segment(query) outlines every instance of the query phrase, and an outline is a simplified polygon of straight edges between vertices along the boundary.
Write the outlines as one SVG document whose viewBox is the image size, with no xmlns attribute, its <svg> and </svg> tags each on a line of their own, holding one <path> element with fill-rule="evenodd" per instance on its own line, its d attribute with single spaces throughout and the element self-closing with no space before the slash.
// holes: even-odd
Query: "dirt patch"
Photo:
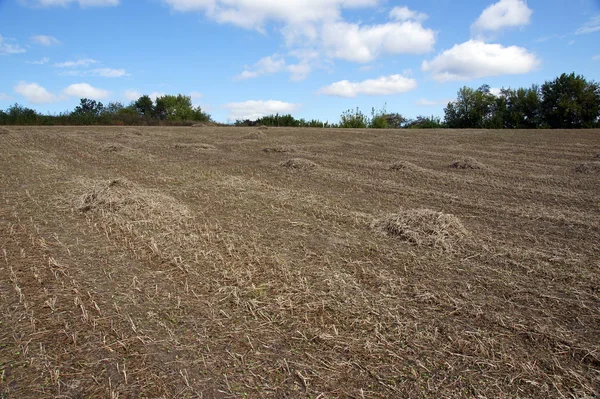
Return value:
<svg viewBox="0 0 600 399">
<path fill-rule="evenodd" d="M 9 132 L 9 130 L 5 128 L 1 128 L 0 126 L 0 135 L 4 134 L 8 134 Z"/>
<path fill-rule="evenodd" d="M 589 174 L 596 174 L 600 173 L 600 161 L 596 161 L 596 162 L 583 163 L 575 168 L 576 172 L 580 173 Z"/>
<path fill-rule="evenodd" d="M 453 162 L 450 166 L 451 168 L 458 169 L 463 169 L 480 170 L 488 168 L 482 163 L 473 158 L 469 157 Z"/>
<path fill-rule="evenodd" d="M 416 209 L 414 210 L 407 210 L 394 214 L 390 214 L 385 217 L 374 222 L 373 226 L 390 236 L 397 237 L 404 241 L 409 242 L 418 246 L 427 246 L 441 249 L 445 251 L 450 251 L 456 243 L 460 242 L 469 234 L 459 219 L 453 215 L 435 211 L 428 209 Z"/>
<path fill-rule="evenodd" d="M 295 151 L 292 147 L 284 146 L 277 146 L 273 147 L 268 147 L 263 149 L 264 152 L 271 153 L 288 153 L 295 152 Z"/>
<path fill-rule="evenodd" d="M 267 137 L 264 133 L 260 132 L 254 132 L 247 134 L 242 137 L 243 139 L 252 140 L 262 140 L 267 138 Z"/>
<path fill-rule="evenodd" d="M 393 163 L 388 169 L 392 171 L 423 171 L 426 170 L 410 162 L 406 161 L 399 161 L 394 163 Z"/>
<path fill-rule="evenodd" d="M 279 164 L 281 165 L 281 166 L 292 169 L 313 169 L 317 167 L 318 165 L 314 162 L 310 160 L 302 158 L 293 158 Z"/>
<path fill-rule="evenodd" d="M 216 150 L 216 148 L 214 145 L 203 143 L 176 143 L 173 147 L 177 149 L 189 149 L 203 151 L 209 151 Z"/>
</svg>

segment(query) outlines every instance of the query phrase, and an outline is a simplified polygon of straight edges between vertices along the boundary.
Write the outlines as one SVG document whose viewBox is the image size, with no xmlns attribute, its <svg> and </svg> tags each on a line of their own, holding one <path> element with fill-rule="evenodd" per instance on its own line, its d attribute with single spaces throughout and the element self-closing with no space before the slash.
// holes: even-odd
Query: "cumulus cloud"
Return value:
<svg viewBox="0 0 600 399">
<path fill-rule="evenodd" d="M 351 82 L 347 80 L 343 80 L 332 84 L 321 89 L 319 93 L 332 96 L 343 97 L 355 97 L 360 94 L 371 95 L 391 95 L 403 93 L 414 89 L 418 86 L 416 80 L 404 76 L 397 73 L 396 75 L 384 76 L 374 79 L 370 79 L 360 82 Z"/>
<path fill-rule="evenodd" d="M 230 103 L 224 105 L 224 108 L 228 109 L 229 111 L 228 119 L 231 121 L 248 119 L 253 120 L 269 115 L 278 113 L 281 114 L 286 114 L 292 112 L 298 108 L 300 104 L 296 104 L 272 100 L 265 101 L 259 100 L 250 100 L 250 101 Z"/>
<path fill-rule="evenodd" d="M 16 54 L 20 53 L 24 53 L 27 51 L 21 47 L 12 40 L 4 38 L 1 34 L 0 37 L 0 55 Z"/>
<path fill-rule="evenodd" d="M 413 21 L 405 21 L 403 22 L 391 22 L 383 24 L 362 26 L 354 23 L 341 22 L 326 24 L 323 29 L 323 43 L 328 55 L 332 57 L 360 63 L 368 63 L 385 54 L 422 54 L 433 50 L 436 37 L 434 30 L 424 28 L 420 23 Z"/>
<path fill-rule="evenodd" d="M 208 18 L 218 22 L 232 24 L 243 28 L 265 32 L 266 23 L 276 24 L 276 31 L 282 34 L 286 46 L 293 51 L 304 50 L 311 50 L 319 52 L 320 63 L 314 60 L 299 59 L 297 63 L 289 63 L 282 59 L 265 58 L 261 60 L 263 64 L 246 68 L 237 78 L 248 79 L 282 71 L 290 72 L 292 80 L 302 80 L 315 68 L 331 59 L 341 59 L 354 62 L 366 63 L 386 54 L 422 54 L 432 50 L 436 39 L 436 32 L 421 25 L 428 15 L 402 7 L 396 7 L 391 10 L 388 22 L 372 25 L 346 22 L 341 14 L 343 10 L 354 8 L 376 7 L 381 0 L 288 0 L 284 1 L 262 0 L 162 0 L 174 10 L 182 12 L 196 11 L 205 13 Z"/>
<path fill-rule="evenodd" d="M 30 102 L 34 104 L 43 104 L 56 102 L 61 100 L 61 98 L 51 93 L 43 87 L 36 83 L 28 83 L 21 80 L 14 88 L 15 93 L 19 94 L 24 97 Z"/>
<path fill-rule="evenodd" d="M 472 26 L 472 30 L 476 36 L 480 37 L 487 33 L 495 33 L 507 28 L 511 28 L 529 25 L 533 12 L 528 6 L 526 0 L 501 0 L 486 8 Z"/>
<path fill-rule="evenodd" d="M 31 41 L 37 44 L 39 44 L 45 46 L 50 46 L 57 45 L 61 43 L 58 39 L 52 36 L 42 35 L 35 35 L 31 37 Z"/>
<path fill-rule="evenodd" d="M 472 40 L 456 45 L 452 48 L 441 53 L 431 61 L 423 61 L 421 70 L 431 73 L 433 79 L 441 82 L 465 80 L 470 80 L 485 77 L 512 74 L 524 74 L 532 71 L 541 63 L 537 57 L 523 48 L 515 46 L 505 47 L 499 44 L 489 44 L 479 41 Z"/>
<path fill-rule="evenodd" d="M 27 64 L 39 65 L 43 65 L 47 64 L 50 60 L 51 59 L 47 57 L 43 57 L 42 59 L 35 61 L 26 61 Z"/>
<path fill-rule="evenodd" d="M 115 6 L 119 4 L 119 0 L 32 0 L 26 3 L 32 6 L 45 7 L 49 7 L 58 6 L 65 7 L 72 3 L 77 3 L 81 7 L 98 7 Z"/>
<path fill-rule="evenodd" d="M 600 31 L 600 15 L 597 15 L 593 17 L 575 32 L 577 35 L 593 33 L 599 31 Z"/>
<path fill-rule="evenodd" d="M 264 75 L 269 75 L 277 73 L 285 69 L 286 67 L 286 60 L 280 55 L 276 54 L 274 55 L 265 57 L 261 59 L 257 62 L 251 67 L 247 67 L 241 74 L 236 76 L 236 79 L 241 80 L 255 78 Z"/>
<path fill-rule="evenodd" d="M 68 61 L 60 63 L 55 63 L 54 65 L 55 67 L 64 68 L 72 68 L 83 67 L 87 67 L 93 64 L 98 63 L 98 61 L 90 58 L 86 58 L 84 59 L 80 59 L 76 61 Z"/>
<path fill-rule="evenodd" d="M 73 84 L 64 89 L 63 93 L 69 96 L 77 97 L 82 98 L 87 98 L 97 100 L 102 100 L 107 98 L 111 94 L 106 90 L 100 89 L 92 86 L 86 83 L 80 83 L 76 84 Z"/>
<path fill-rule="evenodd" d="M 13 98 L 5 93 L 0 93 L 0 101 L 8 101 L 13 100 L 11 99 Z"/>
<path fill-rule="evenodd" d="M 398 21 L 406 21 L 413 20 L 419 22 L 423 22 L 428 18 L 427 14 L 411 10 L 408 7 L 404 6 L 402 7 L 394 7 L 390 12 L 390 17 Z"/>
</svg>

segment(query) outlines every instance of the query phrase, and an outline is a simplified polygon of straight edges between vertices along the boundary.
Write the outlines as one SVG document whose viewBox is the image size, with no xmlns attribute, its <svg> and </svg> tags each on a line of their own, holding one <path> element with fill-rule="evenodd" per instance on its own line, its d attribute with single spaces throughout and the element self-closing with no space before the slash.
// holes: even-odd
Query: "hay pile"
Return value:
<svg viewBox="0 0 600 399">
<path fill-rule="evenodd" d="M 314 162 L 310 160 L 302 158 L 293 158 L 279 164 L 281 165 L 281 166 L 292 169 L 313 169 L 317 167 L 318 165 Z"/>
<path fill-rule="evenodd" d="M 466 169 L 477 170 L 486 169 L 486 166 L 482 163 L 473 158 L 469 157 L 467 157 L 467 158 L 455 161 L 450 166 L 451 168 L 460 169 Z"/>
<path fill-rule="evenodd" d="M 264 152 L 271 153 L 288 153 L 296 151 L 292 148 L 287 146 L 276 146 L 274 147 L 268 147 L 263 149 Z"/>
<path fill-rule="evenodd" d="M 173 147 L 177 149 L 185 149 L 202 150 L 209 151 L 216 150 L 216 148 L 214 145 L 203 143 L 175 143 Z"/>
<path fill-rule="evenodd" d="M 9 132 L 9 130 L 5 128 L 0 127 L 0 135 L 3 134 L 8 134 Z"/>
<path fill-rule="evenodd" d="M 398 161 L 389 166 L 389 170 L 394 171 L 424 171 L 424 169 L 410 162 L 406 161 Z"/>
<path fill-rule="evenodd" d="M 244 139 L 251 140 L 261 140 L 266 138 L 267 137 L 264 133 L 260 132 L 256 131 L 258 132 L 253 132 L 243 136 L 242 138 Z"/>
<path fill-rule="evenodd" d="M 595 174 L 600 173 L 600 161 L 593 161 L 595 162 L 584 163 L 576 167 L 575 171 L 579 173 L 590 174 Z"/>
<path fill-rule="evenodd" d="M 468 232 L 457 217 L 453 215 L 435 211 L 428 209 L 414 209 L 412 210 L 405 210 L 394 214 L 390 214 L 383 218 L 374 221 L 373 226 L 388 235 L 411 243 L 418 246 L 427 246 L 447 251 L 451 251 L 454 245 L 463 240 L 468 234 Z"/>
<path fill-rule="evenodd" d="M 83 187 L 83 195 L 74 198 L 76 209 L 94 218 L 99 218 L 106 224 L 110 226 L 113 233 L 120 231 L 120 235 L 128 247 L 138 253 L 145 253 L 151 256 L 158 256 L 171 260 L 177 256 L 182 257 L 182 255 L 195 247 L 191 233 L 192 215 L 188 208 L 174 198 L 153 190 L 141 187 L 125 179 L 120 179 L 101 181 L 84 179 L 77 182 Z"/>
</svg>

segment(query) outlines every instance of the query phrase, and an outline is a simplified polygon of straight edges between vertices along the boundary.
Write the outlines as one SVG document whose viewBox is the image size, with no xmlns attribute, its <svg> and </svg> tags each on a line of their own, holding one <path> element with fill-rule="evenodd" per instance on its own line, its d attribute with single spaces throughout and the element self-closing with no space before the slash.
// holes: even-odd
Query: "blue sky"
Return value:
<svg viewBox="0 0 600 399">
<path fill-rule="evenodd" d="M 279 112 L 301 117 L 337 121 L 342 111 L 359 106 L 364 112 L 384 107 L 412 118 L 418 115 L 443 115 L 443 108 L 460 87 L 488 84 L 493 88 L 528 86 L 554 78 L 564 72 L 576 72 L 591 80 L 600 81 L 600 0 L 516 0 L 484 1 L 423 0 L 419 1 L 349 0 L 0 0 L 0 110 L 17 102 L 40 111 L 54 113 L 72 110 L 83 96 L 104 102 L 117 101 L 127 104 L 142 94 L 186 94 L 221 122 Z"/>
</svg>

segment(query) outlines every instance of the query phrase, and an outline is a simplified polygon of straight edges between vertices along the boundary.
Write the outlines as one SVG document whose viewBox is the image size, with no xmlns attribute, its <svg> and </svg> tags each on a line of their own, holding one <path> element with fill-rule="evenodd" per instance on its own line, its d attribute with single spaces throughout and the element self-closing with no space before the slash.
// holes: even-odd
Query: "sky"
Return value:
<svg viewBox="0 0 600 399">
<path fill-rule="evenodd" d="M 565 72 L 581 74 L 589 80 L 600 81 L 600 0 L 463 0 L 386 0 L 0 0 L 0 110 L 17 103 L 48 114 L 73 110 L 83 96 L 106 103 L 118 101 L 126 105 L 144 93 L 154 97 L 166 94 L 184 94 L 219 122 L 252 119 L 275 113 L 291 113 L 294 117 L 336 122 L 343 111 L 358 107 L 366 114 L 373 108 L 414 118 L 419 115 L 443 116 L 444 107 L 464 85 L 475 88 L 487 83 L 494 91 L 504 87 L 525 87 L 551 80 Z"/>
</svg>

